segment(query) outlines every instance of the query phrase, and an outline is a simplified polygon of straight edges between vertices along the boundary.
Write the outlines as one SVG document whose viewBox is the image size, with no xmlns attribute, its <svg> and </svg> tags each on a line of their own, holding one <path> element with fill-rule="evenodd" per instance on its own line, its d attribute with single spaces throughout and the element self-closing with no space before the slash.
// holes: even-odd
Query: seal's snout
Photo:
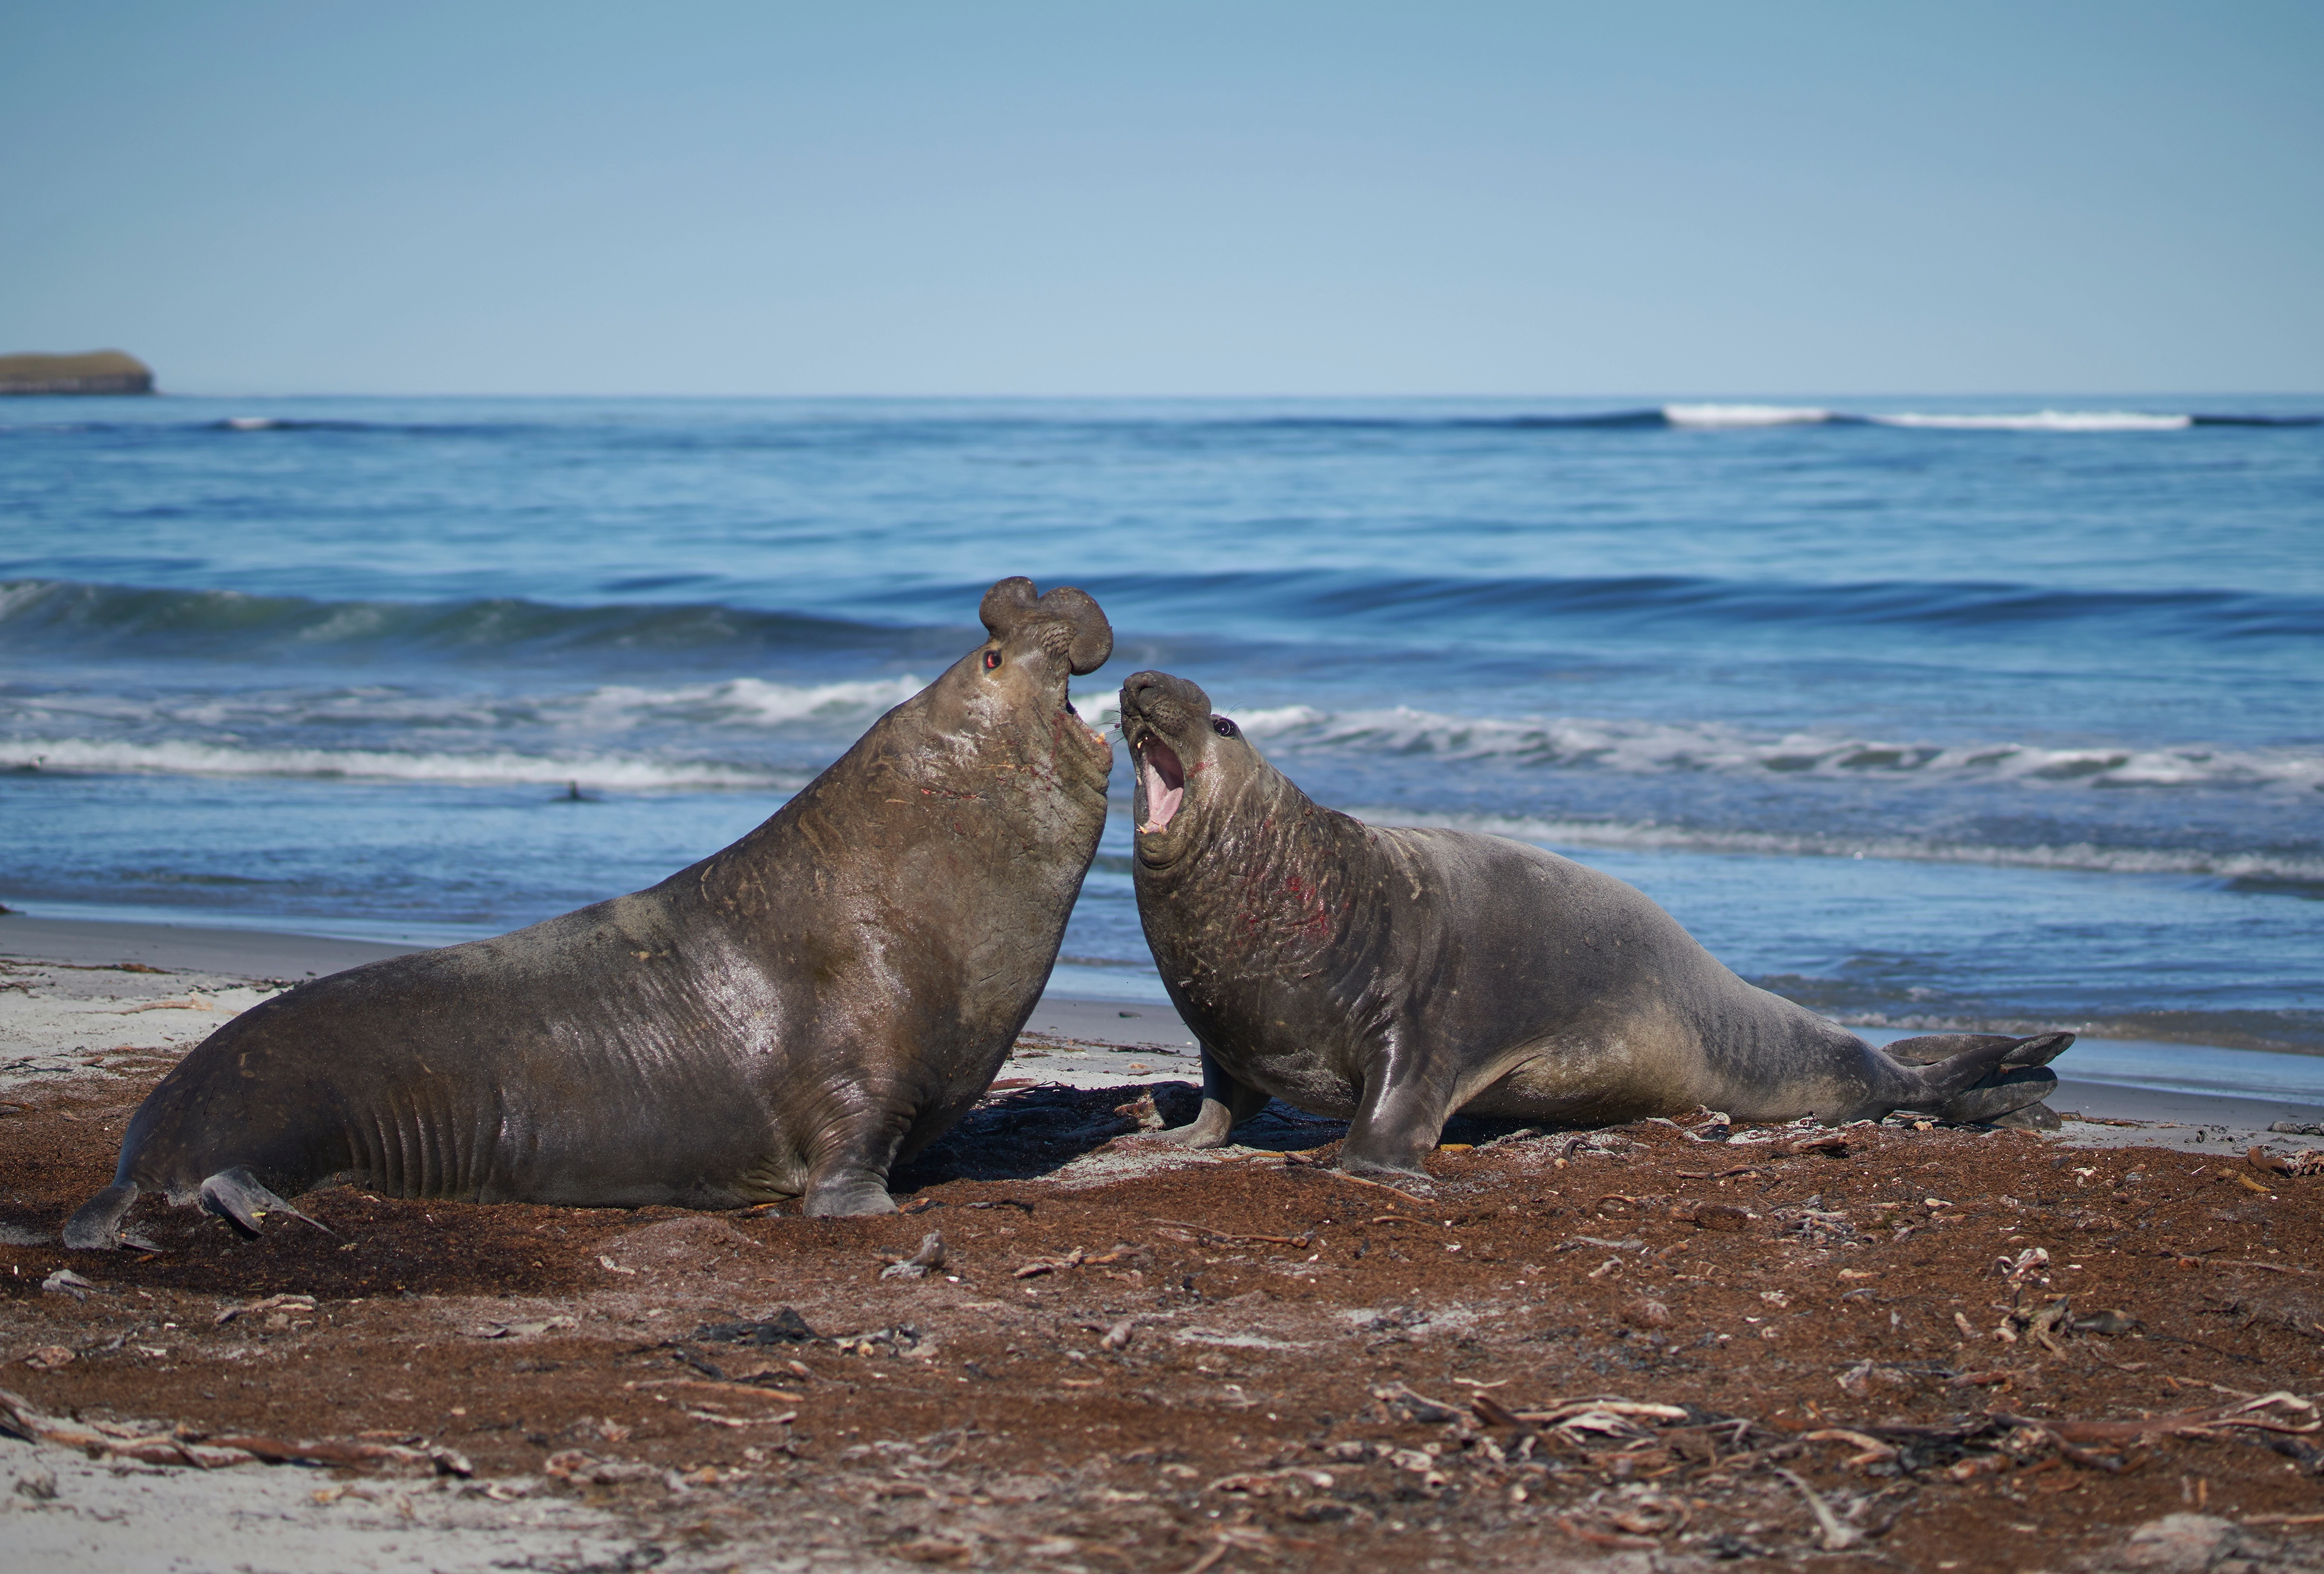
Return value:
<svg viewBox="0 0 2324 1574">
<path fill-rule="evenodd" d="M 1165 831 L 1183 803 L 1185 782 L 1184 765 L 1176 751 L 1157 734 L 1148 731 L 1135 747 L 1140 786 L 1144 796 L 1145 814 L 1138 828 L 1140 832 Z"/>
<path fill-rule="evenodd" d="M 1153 671 L 1137 672 L 1124 682 L 1121 691 L 1121 712 L 1126 728 L 1133 722 L 1140 722 L 1175 732 L 1193 722 L 1209 718 L 1211 699 L 1198 685 L 1172 674 Z"/>
</svg>

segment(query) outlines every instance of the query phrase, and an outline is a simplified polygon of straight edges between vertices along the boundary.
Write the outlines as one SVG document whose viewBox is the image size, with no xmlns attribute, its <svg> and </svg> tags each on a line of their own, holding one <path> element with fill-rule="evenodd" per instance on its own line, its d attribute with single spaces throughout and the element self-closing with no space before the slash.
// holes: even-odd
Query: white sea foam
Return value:
<svg viewBox="0 0 2324 1574">
<path fill-rule="evenodd" d="M 343 749 L 244 747 L 182 740 L 140 742 L 110 740 L 19 738 L 0 743 L 0 766 L 56 771 L 246 777 L 311 777 L 484 784 L 563 783 L 622 791 L 787 788 L 801 784 L 798 773 L 729 764 L 604 755 L 540 755 L 504 751 L 466 753 Z"/>
<path fill-rule="evenodd" d="M 1296 705 L 1245 711 L 1226 708 L 1246 732 L 1291 750 L 1329 748 L 1513 762 L 1642 773 L 1708 771 L 1853 780 L 1951 778 L 2149 787 L 2237 784 L 2324 789 L 2324 752 L 2288 748 L 2062 746 L 2018 741 L 1981 741 L 1944 745 L 1817 733 L 1757 734 L 1728 724 L 1579 718 L 1462 718 L 1407 708 L 1331 713 Z"/>
<path fill-rule="evenodd" d="M 1299 704 L 1247 708 L 1221 705 L 1246 734 L 1293 754 L 1330 749 L 1482 760 L 1645 774 L 1703 772 L 1848 780 L 1975 780 L 2152 788 L 2232 785 L 2324 791 L 2324 752 L 2285 748 L 2063 746 L 2017 741 L 1980 741 L 1946 745 L 1817 733 L 1757 734 L 1728 724 L 1580 718 L 1517 718 L 1458 717 L 1405 707 L 1334 713 Z M 1119 720 L 1118 702 L 1110 695 L 1076 700 L 1093 726 L 1111 725 Z"/>
<path fill-rule="evenodd" d="M 1663 406 L 1664 419 L 1674 427 L 1704 430 L 1758 428 L 1824 423 L 1832 420 L 1832 412 L 1821 408 L 1749 403 L 1673 403 Z"/>
<path fill-rule="evenodd" d="M 1253 736 L 1266 736 L 1327 723 L 1333 718 L 1323 712 L 1305 705 L 1296 705 L 1236 711 L 1232 715 L 1239 727 Z"/>
<path fill-rule="evenodd" d="M 2177 431 L 2195 425 L 2190 414 L 2119 411 L 2042 411 L 2024 412 L 1896 412 L 1858 414 L 1818 407 L 1753 403 L 1669 403 L 1662 408 L 1663 418 L 1673 427 L 1693 430 L 1736 430 L 1846 422 L 1897 428 L 1943 431 L 2080 433 Z"/>
<path fill-rule="evenodd" d="M 550 702 L 595 718 L 643 720 L 678 711 L 689 721 L 774 727 L 809 718 L 828 719 L 877 714 L 909 698 L 924 686 L 922 681 L 907 673 L 893 678 L 798 686 L 747 678 L 656 689 L 617 685 L 601 686 L 570 699 Z"/>
<path fill-rule="evenodd" d="M 2195 848 L 2122 848 L 2086 843 L 2005 846 L 1896 835 L 1876 837 L 1735 830 L 1668 825 L 1653 821 L 1626 822 L 1482 815 L 1430 815 L 1397 808 L 1357 808 L 1349 812 L 1370 824 L 1452 829 L 1502 836 L 1539 845 L 1771 856 L 1871 858 L 2118 874 L 2195 875 L 2228 879 L 2306 883 L 2324 881 L 2324 858 L 2250 853 L 2218 853 Z"/>
<path fill-rule="evenodd" d="M 190 696 L 171 691 L 126 694 L 69 690 L 0 699 L 0 750 L 13 749 L 5 734 L 76 732 L 91 724 L 125 729 L 159 726 L 251 731 L 273 728 L 321 726 L 397 727 L 439 739 L 447 733 L 470 735 L 529 727 L 589 737 L 678 725 L 776 731 L 800 723 L 860 726 L 920 690 L 920 680 L 909 676 L 814 685 L 788 685 L 750 678 L 663 687 L 606 685 L 563 693 L 516 694 L 418 690 L 382 684 L 217 692 Z"/>
</svg>

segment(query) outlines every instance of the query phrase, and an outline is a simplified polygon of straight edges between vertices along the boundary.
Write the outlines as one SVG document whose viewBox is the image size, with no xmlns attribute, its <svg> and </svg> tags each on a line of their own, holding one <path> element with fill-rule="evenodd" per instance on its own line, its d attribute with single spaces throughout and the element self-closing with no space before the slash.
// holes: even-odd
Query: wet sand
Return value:
<svg viewBox="0 0 2324 1574">
<path fill-rule="evenodd" d="M 247 978 L 291 982 L 406 952 L 413 948 L 270 931 L 40 918 L 14 913 L 0 918 L 0 958 L 55 961 L 94 969 L 127 962 L 202 977 L 219 988 Z M 2071 1141 L 2108 1145 L 2133 1140 L 2194 1150 L 2267 1141 L 2275 1123 L 2324 1124 L 2324 1102 L 2168 1091 L 2076 1075 L 2071 1049 L 2056 1065 L 2062 1080 L 2053 1107 L 2095 1120 L 2072 1122 Z M 1069 997 L 1052 994 L 1045 997 L 1028 1023 L 1028 1032 L 1069 1043 L 1149 1051 L 1168 1060 L 1187 1061 L 1182 1073 L 1199 1083 L 1193 1034 L 1167 1003 Z M 2098 1124 L 2105 1121 L 2136 1121 L 2133 1128 Z M 1070 1059 L 1060 1070 L 1081 1077 Z M 1087 1075 L 1105 1074 L 1098 1061 Z"/>
</svg>

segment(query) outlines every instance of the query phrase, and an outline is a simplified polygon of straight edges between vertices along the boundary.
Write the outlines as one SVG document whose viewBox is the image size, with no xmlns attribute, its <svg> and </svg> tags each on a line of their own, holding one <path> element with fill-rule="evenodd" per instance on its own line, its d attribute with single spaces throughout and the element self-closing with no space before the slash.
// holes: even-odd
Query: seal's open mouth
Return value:
<svg viewBox="0 0 2324 1574">
<path fill-rule="evenodd" d="M 1158 735 L 1149 732 L 1137 745 L 1138 767 L 1145 798 L 1146 819 L 1138 828 L 1140 832 L 1158 832 L 1166 829 L 1183 801 L 1185 773 L 1178 755 Z"/>
</svg>

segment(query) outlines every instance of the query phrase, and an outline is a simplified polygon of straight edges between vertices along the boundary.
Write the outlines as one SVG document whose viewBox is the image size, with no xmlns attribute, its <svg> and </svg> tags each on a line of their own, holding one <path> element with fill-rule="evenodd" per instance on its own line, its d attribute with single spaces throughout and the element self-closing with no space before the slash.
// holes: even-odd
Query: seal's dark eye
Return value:
<svg viewBox="0 0 2324 1574">
<path fill-rule="evenodd" d="M 1215 732 L 1222 736 L 1232 737 L 1238 736 L 1239 729 L 1236 725 L 1231 718 L 1214 716 L 1212 719 L 1212 725 Z"/>
<path fill-rule="evenodd" d="M 1001 654 L 996 651 L 988 651 L 983 657 L 983 665 L 987 671 L 996 670 L 1001 663 Z"/>
</svg>

